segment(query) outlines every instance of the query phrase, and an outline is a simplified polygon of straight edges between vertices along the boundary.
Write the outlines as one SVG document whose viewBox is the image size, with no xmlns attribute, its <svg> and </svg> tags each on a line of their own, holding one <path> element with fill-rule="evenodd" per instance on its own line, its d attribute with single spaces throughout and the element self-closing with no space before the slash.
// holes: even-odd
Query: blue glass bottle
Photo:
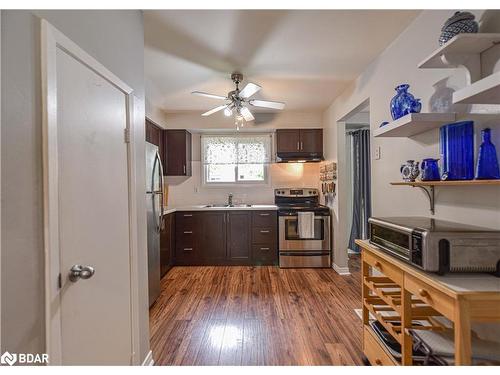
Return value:
<svg viewBox="0 0 500 375">
<path fill-rule="evenodd" d="M 498 161 L 495 147 L 491 140 L 491 130 L 488 128 L 481 130 L 482 142 L 479 151 L 476 170 L 476 179 L 500 179 L 500 173 Z"/>
<path fill-rule="evenodd" d="M 463 121 L 442 126 L 440 129 L 440 150 L 442 165 L 442 180 L 472 180 L 474 177 L 474 130 L 472 121 Z"/>
</svg>

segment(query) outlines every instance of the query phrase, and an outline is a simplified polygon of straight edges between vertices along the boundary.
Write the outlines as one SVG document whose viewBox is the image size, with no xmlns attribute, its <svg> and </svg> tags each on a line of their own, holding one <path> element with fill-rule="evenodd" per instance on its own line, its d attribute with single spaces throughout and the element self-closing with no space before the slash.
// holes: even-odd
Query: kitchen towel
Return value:
<svg viewBox="0 0 500 375">
<path fill-rule="evenodd" d="M 299 238 L 304 239 L 310 239 L 314 238 L 314 212 L 298 212 L 298 234 Z"/>
</svg>

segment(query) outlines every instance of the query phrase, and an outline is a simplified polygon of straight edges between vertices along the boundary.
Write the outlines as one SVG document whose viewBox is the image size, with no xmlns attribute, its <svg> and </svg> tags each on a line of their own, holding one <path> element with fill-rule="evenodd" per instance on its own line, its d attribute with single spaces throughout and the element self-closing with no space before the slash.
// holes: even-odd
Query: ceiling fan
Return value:
<svg viewBox="0 0 500 375">
<path fill-rule="evenodd" d="M 240 91 L 239 86 L 243 79 L 243 75 L 240 73 L 232 73 L 231 78 L 236 86 L 235 90 L 231 91 L 225 96 L 218 95 L 197 91 L 193 91 L 192 94 L 226 101 L 226 103 L 216 107 L 202 114 L 202 116 L 208 116 L 219 111 L 224 110 L 224 114 L 227 116 L 235 115 L 236 125 L 239 127 L 238 120 L 242 126 L 242 120 L 249 121 L 253 121 L 254 117 L 246 105 L 248 104 L 255 107 L 270 108 L 280 110 L 284 109 L 285 103 L 281 102 L 260 100 L 249 98 L 259 91 L 262 87 L 253 83 L 249 83 Z"/>
</svg>

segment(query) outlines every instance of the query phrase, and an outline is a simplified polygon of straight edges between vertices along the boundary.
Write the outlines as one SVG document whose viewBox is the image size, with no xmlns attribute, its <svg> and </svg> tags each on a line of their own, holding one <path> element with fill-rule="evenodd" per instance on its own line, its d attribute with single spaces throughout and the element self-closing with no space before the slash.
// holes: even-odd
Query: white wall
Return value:
<svg viewBox="0 0 500 375">
<path fill-rule="evenodd" d="M 447 79 L 446 85 L 453 90 L 461 88 L 465 85 L 465 72 L 458 69 L 429 70 L 417 69 L 417 64 L 433 52 L 438 46 L 438 38 L 443 22 L 451 15 L 452 11 L 433 11 L 423 11 L 412 23 L 332 104 L 324 114 L 326 158 L 333 160 L 341 160 L 343 151 L 338 139 L 344 128 L 337 123 L 366 99 L 370 99 L 370 124 L 372 132 L 384 121 L 390 121 L 389 102 L 395 93 L 394 88 L 401 83 L 409 83 L 411 92 L 418 98 L 422 98 L 423 105 L 422 112 L 436 111 L 437 96 L 433 86 Z M 395 216 L 399 215 L 420 216 L 429 216 L 429 205 L 424 193 L 414 188 L 389 186 L 391 181 L 400 181 L 399 165 L 407 159 L 421 160 L 426 157 L 439 157 L 438 129 L 410 138 L 371 138 L 372 152 L 372 216 Z M 475 187 L 459 187 L 437 188 L 435 218 L 500 229 L 500 189 L 495 186 L 479 186 Z M 476 146 L 480 144 L 480 129 L 488 126 L 492 128 L 493 140 L 497 147 L 497 154 L 500 149 L 500 106 L 462 106 L 454 106 L 452 111 L 462 112 L 481 112 L 495 114 L 487 120 L 475 120 Z M 474 11 L 478 20 L 482 20 L 480 32 L 500 32 L 500 13 L 496 11 Z M 500 71 L 500 45 L 488 52 L 484 58 L 483 72 Z M 334 248 L 334 261 L 340 266 L 345 266 L 347 259 L 345 255 L 347 240 L 337 233 Z M 334 207 L 336 219 L 336 229 L 342 225 L 345 211 L 339 209 L 338 205 Z M 373 154 L 377 146 L 381 146 L 381 160 L 374 160 Z M 339 169 L 339 180 L 344 173 Z M 343 200 L 340 193 L 337 200 Z M 467 114 L 464 118 L 471 118 Z"/>
<path fill-rule="evenodd" d="M 147 115 L 161 126 L 171 129 L 187 129 L 193 131 L 192 142 L 193 173 L 191 178 L 175 177 L 166 178 L 166 182 L 169 186 L 168 206 L 178 206 L 194 204 L 221 203 L 227 201 L 228 192 L 234 193 L 235 202 L 240 202 L 258 204 L 268 204 L 274 201 L 274 188 L 283 187 L 319 187 L 319 163 L 283 163 L 270 165 L 270 186 L 249 188 L 241 187 L 205 187 L 202 183 L 202 171 L 200 151 L 200 132 L 231 132 L 235 130 L 234 121 L 226 117 L 221 112 L 208 117 L 202 117 L 200 112 L 164 113 L 147 105 Z M 278 114 L 256 114 L 256 125 L 245 125 L 242 131 L 270 132 L 278 128 L 322 128 L 322 114 L 318 112 L 303 112 L 285 111 Z"/>
<path fill-rule="evenodd" d="M 40 61 L 40 17 L 45 18 L 135 90 L 134 93 L 144 109 L 144 71 L 143 52 L 144 46 L 142 12 L 138 11 L 83 11 L 79 10 L 63 11 L 9 11 L 2 11 L 2 41 L 1 46 L 2 90 L 1 167 L 2 196 L 1 219 L 2 229 L 1 293 L 2 321 L 2 351 L 37 353 L 43 353 L 45 344 L 44 319 L 44 290 L 42 184 L 42 155 Z M 144 359 L 149 350 L 149 319 L 148 315 L 144 185 L 138 184 L 137 203 L 139 212 L 144 213 L 138 219 L 139 250 L 141 255 L 139 261 L 141 298 L 139 358 Z M 144 142 L 139 142 L 136 149 L 138 181 L 144 181 Z M 144 126 L 140 125 L 135 130 L 136 139 L 144 140 Z"/>
</svg>

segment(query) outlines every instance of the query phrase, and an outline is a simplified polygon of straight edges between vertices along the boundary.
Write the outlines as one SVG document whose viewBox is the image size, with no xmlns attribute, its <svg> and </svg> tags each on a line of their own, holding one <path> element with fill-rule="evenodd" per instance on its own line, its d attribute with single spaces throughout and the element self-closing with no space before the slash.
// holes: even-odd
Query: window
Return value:
<svg viewBox="0 0 500 375">
<path fill-rule="evenodd" d="M 268 165 L 271 160 L 271 135 L 247 135 L 240 134 L 236 135 L 202 135 L 201 140 L 201 150 L 203 174 L 203 182 L 210 185 L 225 184 L 267 184 L 268 178 Z"/>
</svg>

